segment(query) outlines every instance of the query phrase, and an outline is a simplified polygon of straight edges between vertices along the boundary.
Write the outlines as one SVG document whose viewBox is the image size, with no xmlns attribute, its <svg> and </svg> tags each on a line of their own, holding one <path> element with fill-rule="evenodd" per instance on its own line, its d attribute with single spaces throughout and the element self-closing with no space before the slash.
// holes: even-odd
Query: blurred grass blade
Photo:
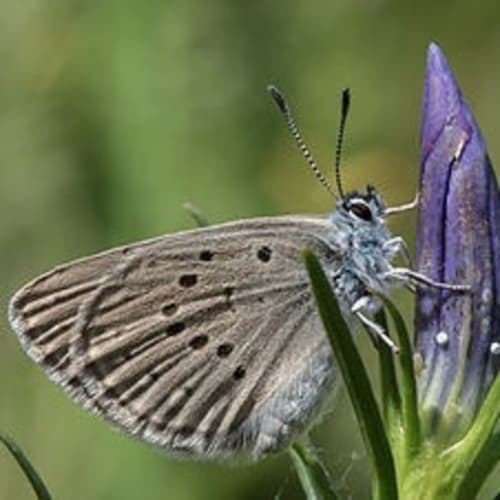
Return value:
<svg viewBox="0 0 500 500">
<path fill-rule="evenodd" d="M 188 202 L 188 203 L 183 204 L 183 207 L 188 213 L 198 227 L 206 227 L 210 225 L 208 218 L 205 214 L 200 208 L 193 204 Z"/>
<path fill-rule="evenodd" d="M 23 471 L 30 482 L 39 500 L 51 500 L 51 495 L 38 474 L 22 450 L 16 445 L 14 441 L 2 433 L 0 433 L 0 440 L 12 454 Z"/>
<path fill-rule="evenodd" d="M 296 441 L 289 448 L 288 452 L 291 457 L 304 491 L 308 500 L 335 500 L 339 497 L 335 493 L 329 476 L 328 471 L 313 448 L 302 442 Z"/>
<path fill-rule="evenodd" d="M 416 381 L 413 359 L 413 351 L 407 329 L 404 321 L 401 315 L 392 302 L 385 297 L 380 296 L 384 303 L 392 318 L 398 339 L 400 350 L 399 356 L 400 360 L 401 376 L 402 411 L 403 425 L 407 458 L 411 458 L 419 451 L 421 443 L 421 432 L 418 405 L 418 399 Z"/>
<path fill-rule="evenodd" d="M 374 468 L 376 477 L 376 498 L 387 500 L 397 499 L 396 475 L 393 457 L 385 429 L 368 376 L 356 347 L 352 336 L 343 318 L 334 294 L 319 262 L 312 251 L 306 249 L 302 252 L 322 321 L 348 391 L 371 463 Z"/>
<path fill-rule="evenodd" d="M 400 428 L 401 420 L 401 397 L 398 384 L 394 360 L 394 353 L 386 343 L 380 342 L 378 347 L 380 379 L 381 381 L 382 403 L 383 411 L 387 430 L 389 431 L 392 442 L 396 436 L 395 431 Z M 376 322 L 387 332 L 389 331 L 386 317 L 384 309 L 382 309 L 376 313 L 375 318 Z"/>
</svg>

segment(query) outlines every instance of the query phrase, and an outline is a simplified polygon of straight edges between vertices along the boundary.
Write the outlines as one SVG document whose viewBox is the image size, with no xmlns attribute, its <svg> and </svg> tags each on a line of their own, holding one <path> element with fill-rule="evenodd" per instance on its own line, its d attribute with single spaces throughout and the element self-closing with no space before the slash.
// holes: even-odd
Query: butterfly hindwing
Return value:
<svg viewBox="0 0 500 500">
<path fill-rule="evenodd" d="M 28 353 L 81 404 L 130 433 L 167 450 L 182 452 L 197 456 L 224 455 L 247 450 L 255 455 L 277 448 L 308 420 L 332 380 L 330 352 L 324 337 L 301 257 L 302 248 L 311 247 L 326 265 L 335 266 L 338 256 L 327 241 L 328 224 L 325 219 L 313 217 L 276 217 L 242 221 L 166 236 L 120 248 L 56 268 L 22 288 L 11 301 L 11 321 Z"/>
</svg>

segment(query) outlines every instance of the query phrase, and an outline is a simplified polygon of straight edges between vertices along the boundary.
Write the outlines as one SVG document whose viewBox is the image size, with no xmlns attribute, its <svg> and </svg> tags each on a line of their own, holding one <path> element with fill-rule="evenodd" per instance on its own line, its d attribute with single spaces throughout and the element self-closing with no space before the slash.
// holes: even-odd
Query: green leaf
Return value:
<svg viewBox="0 0 500 500">
<path fill-rule="evenodd" d="M 354 343 L 353 338 L 344 320 L 334 294 L 319 262 L 312 251 L 304 250 L 303 255 L 322 321 L 348 391 L 368 454 L 376 475 L 376 497 L 386 500 L 397 499 L 396 475 L 393 457 L 383 423 L 367 373 Z"/>
<path fill-rule="evenodd" d="M 486 397 L 470 428 L 462 440 L 449 452 L 455 466 L 457 477 L 463 477 L 460 492 L 462 498 L 473 498 L 482 484 L 481 479 L 485 479 L 500 459 L 500 431 L 495 431 L 496 427 L 500 421 L 500 376 L 496 376 L 495 380 L 490 388 Z"/>
<path fill-rule="evenodd" d="M 471 498 L 475 498 L 488 477 L 500 460 L 500 431 L 497 431 L 487 442 L 472 464 L 462 482 L 461 488 L 458 495 L 457 500 L 467 500 Z"/>
<path fill-rule="evenodd" d="M 400 349 L 400 354 L 399 352 L 401 375 L 402 413 L 402 419 L 406 452 L 406 456 L 409 460 L 416 455 L 420 449 L 421 443 L 421 431 L 418 407 L 418 400 L 416 380 L 413 359 L 413 352 L 409 335 L 404 321 L 398 310 L 391 301 L 384 297 L 380 296 L 384 303 L 392 318 L 398 338 Z"/>
<path fill-rule="evenodd" d="M 401 426 L 401 397 L 398 384 L 394 360 L 394 352 L 386 343 L 380 342 L 378 347 L 380 380 L 381 380 L 382 406 L 387 429 L 392 442 L 399 437 L 399 430 Z M 375 316 L 376 322 L 387 332 L 389 332 L 385 313 L 382 308 Z"/>
<path fill-rule="evenodd" d="M 14 441 L 2 433 L 0 433 L 0 442 L 2 442 L 11 453 L 19 465 L 30 482 L 39 500 L 51 500 L 51 495 L 33 466 L 28 459 L 22 450 L 16 445 Z"/>
<path fill-rule="evenodd" d="M 294 464 L 298 476 L 308 500 L 335 500 L 338 498 L 333 489 L 329 475 L 327 470 L 314 449 L 303 442 L 296 441 L 289 447 L 288 451 Z"/>
</svg>

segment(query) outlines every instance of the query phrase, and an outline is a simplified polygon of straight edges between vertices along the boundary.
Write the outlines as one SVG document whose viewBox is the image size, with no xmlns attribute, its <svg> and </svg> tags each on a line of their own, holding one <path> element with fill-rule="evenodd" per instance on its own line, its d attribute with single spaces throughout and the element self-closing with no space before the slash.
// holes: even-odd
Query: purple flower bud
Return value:
<svg viewBox="0 0 500 500">
<path fill-rule="evenodd" d="M 420 400 L 423 409 L 439 420 L 442 416 L 448 424 L 462 428 L 469 423 L 500 367 L 500 199 L 497 182 L 490 163 L 483 138 L 468 106 L 464 100 L 451 70 L 443 54 L 437 45 L 431 44 L 428 51 L 425 81 L 421 137 L 421 151 L 420 208 L 417 235 L 417 270 L 436 281 L 471 286 L 471 292 L 467 293 L 431 288 L 420 288 L 418 292 L 415 321 L 416 341 L 416 353 L 422 357 L 423 368 L 418 377 Z"/>
</svg>

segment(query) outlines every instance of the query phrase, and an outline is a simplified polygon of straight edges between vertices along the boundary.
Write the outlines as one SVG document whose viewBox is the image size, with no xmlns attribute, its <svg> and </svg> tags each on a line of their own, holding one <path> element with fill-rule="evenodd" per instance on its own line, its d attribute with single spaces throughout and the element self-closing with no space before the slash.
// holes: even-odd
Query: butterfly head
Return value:
<svg viewBox="0 0 500 500">
<path fill-rule="evenodd" d="M 380 221 L 384 216 L 386 207 L 382 198 L 373 186 L 368 185 L 365 192 L 356 191 L 346 194 L 337 204 L 337 210 L 350 220 L 354 222 L 374 223 Z"/>
</svg>

